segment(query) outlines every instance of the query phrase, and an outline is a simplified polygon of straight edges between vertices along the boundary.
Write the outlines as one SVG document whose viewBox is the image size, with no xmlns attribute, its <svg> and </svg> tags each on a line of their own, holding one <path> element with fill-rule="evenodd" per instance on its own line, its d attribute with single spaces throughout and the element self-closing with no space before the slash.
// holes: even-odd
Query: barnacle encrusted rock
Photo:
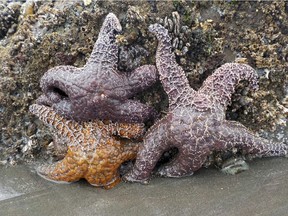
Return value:
<svg viewBox="0 0 288 216">
<path fill-rule="evenodd" d="M 52 155 L 45 150 L 51 139 L 51 133 L 28 112 L 28 108 L 42 92 L 39 86 L 39 80 L 48 69 L 60 65 L 72 65 L 79 68 L 85 65 L 91 53 L 101 26 L 106 15 L 111 12 L 115 13 L 119 19 L 123 28 L 123 36 L 127 35 L 125 43 L 120 46 L 118 67 L 124 73 L 133 70 L 142 65 L 153 63 L 157 42 L 148 31 L 148 26 L 152 23 L 161 23 L 166 25 L 175 44 L 174 51 L 177 61 L 183 68 L 190 84 L 196 89 L 200 88 L 202 83 L 217 67 L 226 62 L 245 62 L 255 68 L 259 76 L 259 91 L 251 93 L 244 88 L 237 88 L 227 112 L 227 118 L 236 120 L 265 137 L 272 137 L 281 142 L 287 135 L 287 94 L 288 79 L 287 72 L 288 48 L 287 25 L 288 16 L 287 9 L 287 2 L 283 1 L 268 2 L 264 1 L 221 1 L 216 2 L 182 1 L 93 1 L 88 5 L 84 5 L 83 1 L 30 1 L 25 5 L 23 0 L 15 3 L 9 0 L 1 0 L 0 23 L 2 35 L 0 42 L 0 144 L 0 164 L 13 164 L 21 162 L 30 162 L 41 157 L 47 158 Z M 158 82 L 150 89 L 132 98 L 153 106 L 164 115 L 168 105 L 168 99 Z"/>
</svg>

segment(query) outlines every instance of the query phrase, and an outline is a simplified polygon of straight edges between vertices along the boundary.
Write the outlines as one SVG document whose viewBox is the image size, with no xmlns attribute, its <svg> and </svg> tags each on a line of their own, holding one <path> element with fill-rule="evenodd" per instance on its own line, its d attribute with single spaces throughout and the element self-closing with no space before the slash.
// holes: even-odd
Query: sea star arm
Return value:
<svg viewBox="0 0 288 216">
<path fill-rule="evenodd" d="M 73 182 L 77 181 L 83 177 L 83 175 L 87 170 L 88 165 L 83 161 L 81 161 L 79 156 L 76 160 L 75 155 L 71 150 L 69 147 L 67 154 L 64 159 L 60 161 L 53 164 L 47 165 L 42 166 L 37 169 L 37 174 L 44 178 L 44 179 L 58 183 L 62 183 Z"/>
<path fill-rule="evenodd" d="M 122 31 L 122 28 L 120 23 L 118 19 L 113 13 L 109 13 L 106 17 L 101 28 L 99 33 L 98 38 L 95 44 L 92 52 L 85 66 L 86 67 L 90 67 L 94 68 L 92 67 L 96 65 L 98 66 L 96 68 L 100 66 L 101 70 L 97 70 L 96 69 L 97 73 L 101 72 L 105 73 L 105 70 L 109 70 L 112 68 L 116 69 L 117 65 L 118 57 L 118 47 L 115 36 L 118 32 Z"/>
<path fill-rule="evenodd" d="M 144 65 L 137 68 L 133 71 L 132 71 L 130 77 L 129 75 L 128 80 L 129 90 L 130 94 L 126 96 L 128 97 L 132 97 L 130 96 L 135 95 L 135 92 L 139 92 L 144 90 L 146 89 L 156 82 L 157 78 L 158 78 L 157 73 L 156 67 L 153 65 Z"/>
<path fill-rule="evenodd" d="M 174 55 L 172 51 L 171 43 L 171 39 L 167 31 L 164 27 L 159 24 L 154 24 L 149 26 L 149 30 L 157 36 L 158 42 L 157 50 L 156 55 L 156 65 L 160 75 L 160 79 L 162 83 L 164 89 L 168 96 L 169 100 L 169 109 L 173 109 L 184 94 L 192 94 L 196 92 L 189 86 L 188 78 L 187 79 L 183 70 L 177 63 Z"/>
<path fill-rule="evenodd" d="M 142 148 L 140 148 L 140 149 L 137 156 L 136 161 L 131 171 L 130 171 L 123 176 L 123 180 L 127 182 L 138 182 L 144 184 L 148 184 L 150 177 L 154 167 L 155 167 L 157 162 L 160 158 L 163 152 L 159 150 L 155 143 L 150 143 L 155 145 L 151 146 L 149 144 L 149 148 L 144 144 Z M 160 140 L 160 144 L 162 144 L 162 140 Z"/>
<path fill-rule="evenodd" d="M 40 95 L 36 100 L 36 103 L 40 105 L 51 106 L 52 106 L 53 102 L 49 99 L 48 98 L 45 94 Z"/>
<path fill-rule="evenodd" d="M 66 100 L 64 99 L 57 103 L 52 104 L 52 108 L 58 113 L 65 118 L 73 119 L 74 117 L 73 112 L 72 105 L 70 100 Z"/>
<path fill-rule="evenodd" d="M 42 121 L 46 124 L 52 127 L 58 135 L 62 137 L 66 137 L 70 142 L 74 143 L 78 143 L 84 139 L 83 135 L 81 134 L 82 126 L 78 124 L 78 123 L 74 121 L 68 120 L 59 115 L 50 107 L 45 106 L 36 104 L 34 104 L 29 107 L 29 111 L 37 116 Z M 68 140 L 67 143 L 69 145 Z"/>
<path fill-rule="evenodd" d="M 123 176 L 123 180 L 129 182 L 139 182 L 147 185 L 152 172 L 158 161 L 163 153 L 173 147 L 168 139 L 167 139 L 169 131 L 168 116 L 167 116 L 163 119 L 162 119 L 152 126 L 146 134 L 143 145 L 140 147 L 133 169 Z"/>
<path fill-rule="evenodd" d="M 115 135 L 119 136 L 123 138 L 134 139 L 136 139 L 143 136 L 145 129 L 145 125 L 142 123 L 117 123 L 117 122 L 113 124 L 109 124 L 111 133 L 111 135 Z"/>
<path fill-rule="evenodd" d="M 157 113 L 154 108 L 151 107 L 138 101 L 131 100 L 127 100 L 125 101 L 114 108 L 114 113 L 110 113 L 110 117 L 114 119 L 118 119 L 120 123 L 124 121 L 128 123 L 139 122 L 143 122 L 149 119 L 153 119 L 157 117 Z"/>
<path fill-rule="evenodd" d="M 41 105 L 52 107 L 55 111 L 63 116 L 63 117 L 72 118 L 72 115 L 70 114 L 73 114 L 72 109 L 71 101 L 69 100 L 63 99 L 56 103 L 53 103 L 50 99 L 58 101 L 59 95 L 54 94 L 54 97 L 53 95 L 49 95 L 52 97 L 48 98 L 46 94 L 43 94 L 39 96 L 36 101 L 36 104 Z"/>
<path fill-rule="evenodd" d="M 120 163 L 126 162 L 124 161 L 135 159 L 140 147 L 142 143 L 138 142 L 130 142 L 122 141 L 123 151 L 122 150 L 120 158 L 122 158 L 122 162 Z"/>
<path fill-rule="evenodd" d="M 176 178 L 185 176 L 189 176 L 193 175 L 194 171 L 200 169 L 207 159 L 207 157 L 210 151 L 205 151 L 205 149 L 204 148 L 196 149 L 191 145 L 191 141 L 188 142 L 190 143 L 184 143 L 184 145 L 180 146 L 178 155 L 172 161 L 167 164 L 164 165 L 157 170 L 157 174 L 164 177 L 172 177 Z"/>
<path fill-rule="evenodd" d="M 255 135 L 242 125 L 240 123 L 231 121 L 226 121 L 217 128 L 216 145 L 217 150 L 225 150 L 233 148 L 231 147 L 236 147 L 246 153 L 256 157 L 265 157 L 282 156 L 286 156 L 288 152 L 288 145 L 281 143 L 273 142 L 262 138 Z"/>
<path fill-rule="evenodd" d="M 258 79 L 256 71 L 251 67 L 249 65 L 236 63 L 226 63 L 215 71 L 214 73 L 205 80 L 202 86 L 199 90 L 199 92 L 205 95 L 209 95 L 213 100 L 215 102 L 222 107 L 224 111 L 225 111 L 231 100 L 231 97 L 235 90 L 236 85 L 242 80 L 246 80 L 249 81 L 249 85 L 251 89 L 256 90 L 258 87 L 258 83 L 257 79 Z"/>
<path fill-rule="evenodd" d="M 105 189 L 109 189 L 113 187 L 120 182 L 119 168 L 123 162 L 130 160 L 135 159 L 140 143 L 134 143 L 123 141 L 118 142 L 113 139 L 109 139 L 111 140 L 106 140 L 110 143 L 106 143 L 98 148 L 98 154 L 94 156 L 94 161 L 97 161 L 97 163 L 93 163 L 89 165 L 88 171 L 84 177 L 91 185 L 104 187 Z M 109 157 L 105 156 L 109 155 Z"/>
<path fill-rule="evenodd" d="M 82 95 L 86 93 L 86 90 L 80 87 L 74 83 L 75 73 L 79 73 L 79 69 L 73 66 L 57 66 L 47 71 L 43 76 L 40 81 L 40 86 L 46 97 L 46 103 L 44 97 L 41 98 L 40 104 L 53 104 L 61 102 L 63 100 L 69 101 L 79 95 Z"/>
<path fill-rule="evenodd" d="M 210 139 L 197 137 L 200 135 L 194 133 L 204 133 L 203 130 L 197 130 L 187 133 L 187 129 L 183 131 L 183 128 L 190 128 L 190 125 L 183 125 L 177 124 L 171 125 L 172 115 L 174 114 L 168 114 L 167 116 L 159 121 L 149 129 L 144 138 L 144 142 L 137 155 L 136 161 L 132 170 L 126 174 L 123 178 L 125 181 L 132 182 L 148 183 L 151 174 L 156 164 L 165 151 L 167 151 L 172 148 L 177 148 L 179 153 L 168 163 L 161 166 L 156 172 L 156 174 L 167 177 L 173 177 L 190 176 L 203 165 L 211 151 L 208 147 L 210 143 Z"/>
</svg>

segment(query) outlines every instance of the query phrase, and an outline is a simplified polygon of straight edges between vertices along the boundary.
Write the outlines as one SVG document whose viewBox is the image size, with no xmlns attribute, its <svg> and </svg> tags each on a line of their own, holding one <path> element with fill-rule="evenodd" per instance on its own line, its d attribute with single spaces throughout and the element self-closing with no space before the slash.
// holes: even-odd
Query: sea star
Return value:
<svg viewBox="0 0 288 216">
<path fill-rule="evenodd" d="M 157 79 L 156 67 L 152 65 L 144 65 L 129 73 L 120 72 L 117 68 L 118 52 L 118 46 L 115 38 L 116 33 L 120 32 L 122 28 L 118 19 L 113 13 L 109 13 L 105 19 L 93 49 L 92 53 L 85 66 L 81 68 L 77 68 L 73 66 L 58 66 L 51 69 L 46 72 L 41 79 L 40 85 L 44 93 L 38 100 L 37 103 L 52 106 L 55 111 L 66 118 L 82 121 L 94 119 L 110 120 L 121 122 L 143 122 L 151 118 L 154 118 L 156 113 L 154 109 L 138 101 L 129 99 L 137 93 L 152 85 Z"/>
<path fill-rule="evenodd" d="M 182 68 L 178 65 L 172 52 L 170 42 L 171 40 L 166 29 L 157 23 L 149 27 L 149 30 L 155 34 L 158 40 L 158 44 L 156 56 L 156 66 L 160 75 L 160 79 L 169 99 L 169 110 L 167 115 L 151 127 L 144 137 L 144 143 L 140 148 L 135 163 L 134 168 L 123 177 L 124 181 L 147 183 L 150 177 L 152 171 L 162 154 L 173 147 L 178 148 L 178 153 L 174 159 L 167 164 L 165 164 L 156 171 L 161 176 L 171 177 L 190 176 L 203 165 L 208 156 L 214 151 L 228 150 L 234 147 L 240 148 L 244 152 L 252 155 L 256 157 L 269 156 L 283 156 L 287 154 L 288 149 L 287 145 L 280 143 L 275 143 L 256 136 L 238 122 L 225 120 L 225 115 L 226 107 L 229 103 L 236 86 L 241 80 L 245 80 L 249 81 L 249 86 L 254 90 L 258 88 L 257 79 L 257 75 L 254 69 L 247 65 L 234 63 L 226 63 L 215 71 L 211 76 L 207 78 L 202 87 L 197 91 L 193 90 L 190 86 Z"/>
<path fill-rule="evenodd" d="M 57 138 L 57 142 L 62 142 L 68 145 L 68 150 L 64 159 L 53 164 L 40 167 L 37 171 L 39 175 L 48 180 L 62 183 L 67 182 L 72 182 L 77 181 L 82 178 L 86 179 L 89 183 L 95 186 L 101 186 L 107 189 L 114 187 L 120 180 L 118 169 L 123 162 L 135 159 L 140 143 L 134 142 L 128 139 L 139 139 L 143 136 L 144 130 L 144 124 L 140 123 L 113 123 L 110 121 L 104 121 L 97 120 L 79 123 L 73 120 L 68 120 L 59 115 L 50 107 L 42 105 L 35 104 L 30 106 L 30 112 L 38 116 L 40 120 L 52 127 L 55 131 Z"/>
</svg>

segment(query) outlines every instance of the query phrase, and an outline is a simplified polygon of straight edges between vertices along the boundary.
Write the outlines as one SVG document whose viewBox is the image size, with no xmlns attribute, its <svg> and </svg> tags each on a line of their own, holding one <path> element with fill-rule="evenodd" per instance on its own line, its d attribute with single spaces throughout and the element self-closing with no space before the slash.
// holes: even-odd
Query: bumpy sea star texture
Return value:
<svg viewBox="0 0 288 216">
<path fill-rule="evenodd" d="M 65 117 L 80 121 L 88 120 L 97 118 L 100 119 L 107 119 L 120 122 L 143 122 L 155 116 L 155 111 L 150 107 L 137 101 L 130 99 L 132 96 L 150 86 L 157 80 L 157 75 L 155 66 L 151 65 L 145 65 L 138 68 L 128 74 L 117 70 L 118 52 L 118 46 L 115 37 L 116 33 L 120 32 L 122 28 L 119 21 L 115 15 L 110 12 L 106 18 L 101 29 L 91 55 L 85 66 L 81 68 L 77 68 L 73 66 L 57 66 L 47 71 L 42 78 L 40 85 L 44 93 L 38 100 L 38 104 L 50 105 L 59 114 Z"/>
<path fill-rule="evenodd" d="M 238 83 L 242 80 L 247 80 L 251 89 L 257 89 L 257 75 L 253 68 L 245 64 L 229 63 L 225 64 L 219 68 L 204 82 L 202 87 L 197 91 L 193 90 L 190 86 L 182 68 L 176 62 L 175 57 L 172 53 L 171 48 L 171 40 L 166 29 L 158 24 L 149 26 L 150 31 L 157 35 L 158 43 L 156 58 L 156 65 L 159 72 L 161 81 L 169 99 L 169 111 L 167 115 L 150 128 L 144 138 L 144 144 L 140 149 L 134 167 L 124 178 L 125 181 L 147 183 L 152 171 L 162 154 L 173 147 L 177 147 L 179 151 L 177 156 L 167 164 L 159 168 L 157 172 L 160 176 L 173 177 L 188 176 L 200 168 L 206 160 L 208 155 L 215 151 L 227 150 L 235 147 L 239 148 L 244 152 L 256 157 L 269 156 L 283 156 L 287 154 L 288 146 L 281 143 L 274 143 L 256 136 L 239 123 L 225 120 L 225 112 L 235 88 Z"/>
<path fill-rule="evenodd" d="M 35 104 L 30 106 L 30 112 L 36 115 L 45 123 L 53 127 L 55 131 L 57 139 L 53 141 L 61 142 L 68 145 L 68 150 L 66 155 L 63 160 L 50 165 L 44 165 L 37 170 L 39 175 L 48 180 L 58 182 L 72 182 L 77 181 L 82 178 L 86 179 L 89 183 L 95 186 L 101 186 L 107 189 L 114 187 L 120 181 L 119 172 L 119 168 L 122 163 L 129 160 L 135 159 L 140 143 L 134 142 L 128 139 L 139 139 L 143 136 L 144 130 L 144 125 L 139 123 L 113 123 L 110 121 L 104 121 L 96 120 L 88 122 L 79 123 L 73 120 L 68 120 L 57 114 L 52 108 L 42 105 Z"/>
</svg>

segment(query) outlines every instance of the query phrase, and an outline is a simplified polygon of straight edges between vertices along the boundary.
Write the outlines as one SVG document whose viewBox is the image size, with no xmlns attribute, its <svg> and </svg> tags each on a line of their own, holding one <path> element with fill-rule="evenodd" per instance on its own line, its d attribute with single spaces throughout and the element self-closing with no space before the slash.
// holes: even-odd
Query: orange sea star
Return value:
<svg viewBox="0 0 288 216">
<path fill-rule="evenodd" d="M 37 169 L 37 173 L 44 178 L 51 181 L 60 182 L 72 182 L 77 181 L 82 178 L 86 179 L 91 185 L 98 186 L 102 186 L 107 189 L 114 187 L 120 180 L 118 169 L 124 161 L 135 159 L 140 143 L 128 139 L 140 139 L 144 132 L 144 124 L 133 123 L 113 123 L 110 121 L 104 121 L 97 120 L 79 123 L 75 121 L 66 119 L 57 114 L 52 108 L 42 105 L 35 104 L 30 106 L 30 112 L 38 116 L 40 120 L 52 127 L 57 135 L 57 142 L 60 141 L 68 145 L 68 150 L 66 155 L 63 160 L 50 165 L 45 165 Z"/>
</svg>

